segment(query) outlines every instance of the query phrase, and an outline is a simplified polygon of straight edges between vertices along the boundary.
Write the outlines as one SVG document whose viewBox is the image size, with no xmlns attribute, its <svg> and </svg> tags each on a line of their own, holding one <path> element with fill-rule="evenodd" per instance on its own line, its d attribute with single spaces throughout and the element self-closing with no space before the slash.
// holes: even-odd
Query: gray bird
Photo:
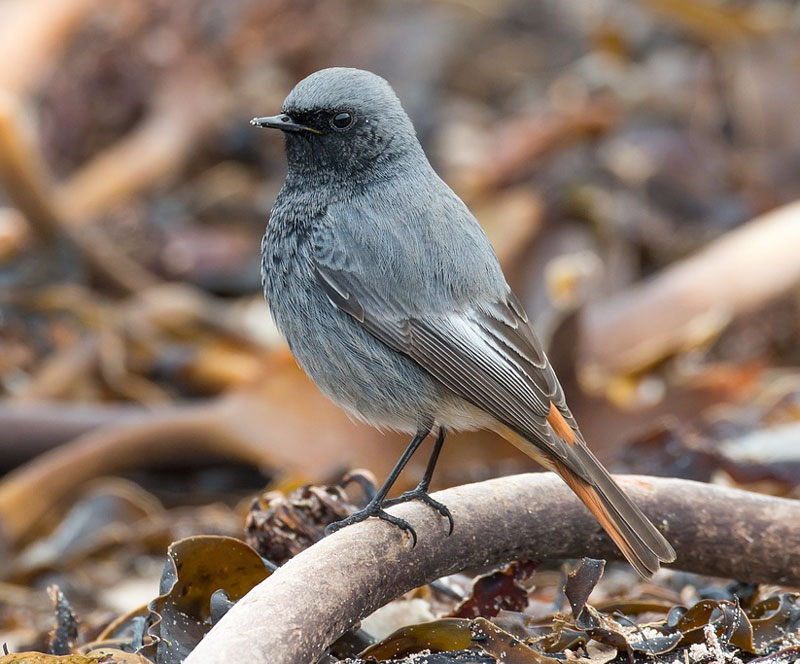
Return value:
<svg viewBox="0 0 800 664">
<path fill-rule="evenodd" d="M 383 510 L 387 505 L 410 499 L 421 499 L 453 523 L 449 510 L 426 493 L 447 430 L 484 428 L 494 430 L 544 466 L 558 473 L 591 511 L 634 568 L 645 577 L 676 557 L 673 548 L 619 487 L 587 447 L 557 379 L 521 305 L 507 283 L 491 245 L 465 204 L 434 172 L 395 93 L 384 79 L 359 69 L 333 68 L 316 72 L 298 83 L 285 100 L 281 115 L 253 119 L 252 125 L 283 130 L 288 164 L 287 178 L 276 200 L 262 244 L 262 280 L 272 315 L 300 365 L 329 397 L 352 414 L 376 426 L 412 433 L 414 438 L 383 485 L 365 509 L 332 526 L 331 531 L 374 515 L 395 524 L 417 539 L 411 525 Z M 435 430 L 438 438 L 419 487 L 395 499 L 386 499 L 390 488 L 423 440 Z"/>
</svg>

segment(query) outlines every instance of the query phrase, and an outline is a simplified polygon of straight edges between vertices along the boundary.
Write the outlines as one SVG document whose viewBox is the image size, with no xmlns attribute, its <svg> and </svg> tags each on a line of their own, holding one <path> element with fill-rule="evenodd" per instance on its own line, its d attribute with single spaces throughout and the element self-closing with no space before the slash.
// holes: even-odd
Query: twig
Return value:
<svg viewBox="0 0 800 664">
<path fill-rule="evenodd" d="M 638 284 L 607 299 L 592 303 L 583 313 L 583 346 L 589 375 L 601 381 L 609 374 L 640 370 L 683 348 L 690 347 L 717 334 L 731 318 L 754 310 L 771 299 L 789 291 L 800 282 L 800 262 L 796 253 L 800 244 L 800 202 L 795 202 L 770 212 L 723 236 L 695 255 L 667 268 L 646 282 Z"/>
<path fill-rule="evenodd" d="M 92 159 L 69 178 L 57 191 L 57 201 L 73 225 L 84 225 L 122 200 L 170 179 L 185 161 L 201 138 L 219 124 L 230 107 L 229 97 L 220 83 L 211 74 L 213 65 L 190 60 L 163 81 L 155 96 L 152 110 L 142 123 L 132 132 Z"/>
<path fill-rule="evenodd" d="M 399 595 L 432 580 L 471 567 L 479 567 L 522 558 L 620 557 L 617 551 L 592 518 L 557 477 L 548 473 L 509 477 L 450 489 L 433 495 L 451 509 L 456 523 L 452 536 L 446 536 L 446 524 L 424 504 L 404 504 L 390 511 L 414 524 L 420 543 L 412 550 L 408 537 L 390 524 L 372 519 L 339 531 L 293 558 L 236 604 L 186 659 L 186 664 L 226 664 L 237 660 L 255 664 L 307 664 L 318 660 L 327 646 L 357 621 Z M 673 543 L 678 554 L 676 565 L 682 569 L 757 582 L 800 585 L 800 502 L 683 480 L 629 476 L 619 478 L 624 488 Z"/>
<path fill-rule="evenodd" d="M 486 166 L 466 176 L 464 184 L 471 195 L 478 197 L 499 188 L 520 177 L 521 173 L 529 169 L 546 155 L 566 145 L 605 133 L 615 124 L 619 116 L 619 111 L 605 100 L 589 103 L 571 113 L 551 114 L 543 117 L 539 115 L 523 115 L 508 122 L 497 133 L 492 143 L 499 146 L 497 153 L 484 160 Z"/>
<path fill-rule="evenodd" d="M 89 334 L 74 345 L 69 346 L 44 359 L 33 375 L 30 382 L 14 397 L 18 401 L 44 401 L 50 399 L 54 400 L 66 396 L 97 363 L 99 350 L 99 340 L 97 334 Z"/>
<path fill-rule="evenodd" d="M 18 100 L 0 91 L 0 180 L 4 181 L 6 191 L 16 205 L 25 215 L 41 239 L 50 241 L 59 236 L 67 238 L 79 251 L 88 265 L 105 280 L 128 292 L 135 292 L 157 284 L 159 279 L 110 243 L 89 234 L 75 232 L 71 227 L 63 210 L 56 202 L 52 189 L 51 177 L 42 157 L 33 131 Z"/>
</svg>

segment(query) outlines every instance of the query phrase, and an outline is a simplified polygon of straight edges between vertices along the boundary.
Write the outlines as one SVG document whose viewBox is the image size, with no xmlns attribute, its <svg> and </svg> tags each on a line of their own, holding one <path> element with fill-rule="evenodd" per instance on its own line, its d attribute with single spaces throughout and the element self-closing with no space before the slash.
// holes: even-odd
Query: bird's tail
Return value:
<svg viewBox="0 0 800 664">
<path fill-rule="evenodd" d="M 593 479 L 591 484 L 557 461 L 554 470 L 558 473 L 592 513 L 626 558 L 639 574 L 645 577 L 650 576 L 658 570 L 661 562 L 673 562 L 676 556 L 673 548 L 651 522 L 620 488 L 585 445 L 575 452 L 585 452 L 584 464 Z"/>
<path fill-rule="evenodd" d="M 552 457 L 544 457 L 536 446 L 517 434 L 506 437 L 514 444 L 543 465 L 559 474 L 576 495 L 592 513 L 632 566 L 642 577 L 649 577 L 659 569 L 661 562 L 673 562 L 676 556 L 674 549 L 637 506 L 624 493 L 588 448 L 581 442 L 571 445 L 570 450 L 591 481 L 588 481 Z"/>
</svg>

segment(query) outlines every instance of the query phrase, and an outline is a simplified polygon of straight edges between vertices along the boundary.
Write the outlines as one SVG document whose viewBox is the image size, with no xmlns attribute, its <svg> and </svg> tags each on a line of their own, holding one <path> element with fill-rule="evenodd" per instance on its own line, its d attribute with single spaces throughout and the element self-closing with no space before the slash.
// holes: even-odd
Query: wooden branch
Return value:
<svg viewBox="0 0 800 664">
<path fill-rule="evenodd" d="M 179 458 L 193 453 L 201 456 L 224 449 L 225 441 L 216 436 L 215 420 L 199 406 L 153 412 L 148 418 L 135 418 L 111 427 L 93 430 L 70 443 L 37 457 L 33 462 L 6 475 L 0 483 L 0 531 L 4 546 L 16 547 L 44 515 L 55 509 L 73 491 L 87 481 L 96 477 L 140 466 L 148 459 L 162 459 Z M 228 440 L 231 457 L 238 453 L 245 459 L 247 451 L 238 450 L 237 441 Z M 258 458 L 254 451 L 250 450 L 249 460 L 257 464 Z"/>
<path fill-rule="evenodd" d="M 772 211 L 721 237 L 700 252 L 667 268 L 650 279 L 603 300 L 592 303 L 582 314 L 582 349 L 586 357 L 587 373 L 601 381 L 606 375 L 641 370 L 677 351 L 709 339 L 723 328 L 732 317 L 752 311 L 800 284 L 800 262 L 796 253 L 800 244 L 800 200 Z"/>
<path fill-rule="evenodd" d="M 0 90 L 0 179 L 4 184 L 8 195 L 27 218 L 36 234 L 46 240 L 51 240 L 59 234 L 59 225 L 58 214 L 51 204 L 50 179 L 48 170 L 38 144 L 34 128 L 23 108 L 19 99 Z"/>
<path fill-rule="evenodd" d="M 122 423 L 145 418 L 151 413 L 141 406 L 124 403 L 103 404 L 52 402 L 21 402 L 5 400 L 0 403 L 0 455 L 4 468 L 12 468 L 29 461 L 34 457 L 99 427 Z"/>
<path fill-rule="evenodd" d="M 596 102 L 590 102 L 568 113 L 536 114 L 523 114 L 504 123 L 489 142 L 493 146 L 493 153 L 485 157 L 484 166 L 464 176 L 460 187 L 466 190 L 472 198 L 482 196 L 516 179 L 543 157 L 563 146 L 605 133 L 619 120 L 619 110 L 606 100 Z"/>
<path fill-rule="evenodd" d="M 33 459 L 0 479 L 0 546 L 9 549 L 17 547 L 29 537 L 44 515 L 60 509 L 85 482 L 96 477 L 169 460 L 208 458 L 231 458 L 260 467 L 276 468 L 289 475 L 317 480 L 337 474 L 357 460 L 380 474 L 387 473 L 395 459 L 391 439 L 368 425 L 351 423 L 343 411 L 321 394 L 293 362 L 276 357 L 274 363 L 266 362 L 264 378 L 256 384 L 237 389 L 217 399 L 132 412 L 121 419 L 88 431 L 71 441 Z M 21 403 L 20 412 L 29 411 L 35 404 Z M 345 451 L 341 447 L 342 440 L 349 442 Z M 11 406 L 0 415 L 7 416 Z"/>
<path fill-rule="evenodd" d="M 588 512 L 557 477 L 548 473 L 508 477 L 437 492 L 434 496 L 450 508 L 455 520 L 455 531 L 447 538 L 445 521 L 424 504 L 405 504 L 389 510 L 413 524 L 420 540 L 412 550 L 409 537 L 390 524 L 373 519 L 339 531 L 296 556 L 237 603 L 209 633 L 184 662 L 188 664 L 225 664 L 244 660 L 250 664 L 305 664 L 316 661 L 336 638 L 362 618 L 403 593 L 442 576 L 462 570 L 518 559 L 575 558 L 583 556 L 619 558 L 619 554 Z M 750 581 L 800 585 L 800 502 L 678 479 L 626 476 L 618 480 L 673 544 L 678 554 L 676 568 Z"/>
</svg>

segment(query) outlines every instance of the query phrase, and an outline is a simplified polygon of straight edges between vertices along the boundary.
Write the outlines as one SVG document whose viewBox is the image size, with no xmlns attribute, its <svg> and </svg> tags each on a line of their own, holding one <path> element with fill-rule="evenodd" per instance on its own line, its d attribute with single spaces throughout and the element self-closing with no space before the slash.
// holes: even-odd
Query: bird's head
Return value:
<svg viewBox="0 0 800 664">
<path fill-rule="evenodd" d="M 388 168 L 404 155 L 420 155 L 421 151 L 412 124 L 391 87 L 383 78 L 363 70 L 348 68 L 331 68 L 318 71 L 299 82 L 286 98 L 280 115 L 255 118 L 250 123 L 256 126 L 281 130 L 286 135 L 286 147 L 290 171 L 310 171 L 325 175 L 349 177 L 357 173 L 365 173 Z"/>
</svg>

